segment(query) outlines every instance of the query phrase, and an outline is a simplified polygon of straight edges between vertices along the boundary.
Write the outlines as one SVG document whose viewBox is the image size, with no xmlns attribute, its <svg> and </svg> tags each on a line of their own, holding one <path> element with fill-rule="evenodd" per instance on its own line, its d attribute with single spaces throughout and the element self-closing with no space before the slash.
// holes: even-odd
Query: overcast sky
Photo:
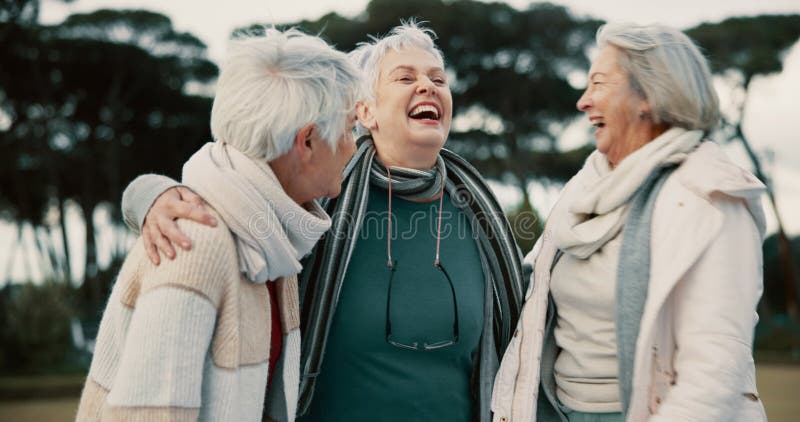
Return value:
<svg viewBox="0 0 800 422">
<path fill-rule="evenodd" d="M 58 23 L 71 13 L 92 11 L 101 8 L 138 8 L 151 10 L 170 16 L 177 30 L 190 32 L 202 39 L 209 47 L 210 57 L 217 62 L 223 57 L 226 41 L 234 28 L 256 23 L 284 23 L 305 19 L 315 19 L 331 11 L 350 17 L 360 14 L 367 6 L 368 0 L 237 0 L 215 1 L 180 0 L 77 0 L 69 4 L 55 0 L 41 0 L 41 20 L 45 23 Z M 780 74 L 757 79 L 750 95 L 744 129 L 758 152 L 773 151 L 774 159 L 767 167 L 773 176 L 782 216 L 789 232 L 795 234 L 800 234 L 800 144 L 794 123 L 800 122 L 800 111 L 796 98 L 800 92 L 800 43 L 787 52 L 784 71 Z M 566 6 L 579 16 L 588 15 L 605 20 L 621 20 L 639 23 L 662 23 L 685 29 L 705 21 L 719 21 L 731 16 L 777 13 L 800 13 L 800 0 L 673 0 L 654 2 L 638 0 L 560 0 L 551 2 Z M 557 192 L 533 186 L 531 194 L 535 205 L 546 208 L 551 204 Z M 734 145 L 727 148 L 730 154 L 744 166 L 749 165 L 741 149 Z M 5 240 L 12 231 L 11 225 L 0 222 L 0 233 Z M 510 0 L 506 2 L 518 8 L 526 8 L 532 1 Z M 499 188 L 502 197 L 514 199 L 513 190 Z M 730 95 L 720 91 L 721 101 L 724 107 Z M 774 230 L 774 219 L 770 218 L 770 230 Z M 0 252 L 5 245 L 0 244 Z"/>
<path fill-rule="evenodd" d="M 220 58 L 224 52 L 225 41 L 234 28 L 255 23 L 284 23 L 305 19 L 315 19 L 333 11 L 345 16 L 352 17 L 362 12 L 368 4 L 367 0 L 254 0 L 201 1 L 193 0 L 79 0 L 66 4 L 58 0 L 42 0 L 41 17 L 44 22 L 51 23 L 59 22 L 70 13 L 91 11 L 101 8 L 142 8 L 162 13 L 171 17 L 178 30 L 189 31 L 203 39 L 209 46 L 212 58 Z M 754 15 L 768 13 L 800 13 L 800 0 L 672 0 L 664 1 L 622 0 L 558 0 L 550 2 L 566 6 L 578 15 L 589 15 L 606 20 L 623 20 L 641 23 L 661 22 L 682 28 L 686 28 L 706 21 L 718 21 L 733 15 Z M 517 8 L 524 8 L 535 2 L 527 0 L 510 0 L 505 2 Z"/>
</svg>

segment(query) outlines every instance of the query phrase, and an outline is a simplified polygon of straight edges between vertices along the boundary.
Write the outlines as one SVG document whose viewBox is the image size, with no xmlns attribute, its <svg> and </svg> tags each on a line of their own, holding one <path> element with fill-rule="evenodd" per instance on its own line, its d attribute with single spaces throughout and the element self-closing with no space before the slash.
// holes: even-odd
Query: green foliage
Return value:
<svg viewBox="0 0 800 422">
<path fill-rule="evenodd" d="M 63 366 L 70 355 L 72 348 L 70 332 L 70 318 L 74 316 L 71 304 L 71 289 L 63 284 L 46 283 L 41 285 L 26 284 L 22 285 L 7 285 L 0 293 L 0 337 L 2 344 L 0 351 L 0 371 L 7 373 L 29 373 L 42 372 L 55 366 Z"/>
<path fill-rule="evenodd" d="M 544 221 L 540 215 L 531 205 L 528 201 L 523 201 L 521 206 L 508 214 L 508 219 L 515 237 L 516 242 L 523 254 L 532 250 L 535 243 L 544 230 Z"/>
<path fill-rule="evenodd" d="M 754 17 L 736 17 L 727 19 L 719 23 L 704 23 L 686 32 L 692 38 L 708 53 L 713 73 L 723 73 L 728 70 L 737 70 L 745 76 L 745 87 L 754 75 L 780 72 L 783 67 L 782 52 L 797 42 L 800 37 L 800 15 L 763 15 Z"/>
<path fill-rule="evenodd" d="M 764 290 L 759 307 L 760 320 L 756 329 L 754 346 L 756 350 L 776 353 L 780 356 L 788 356 L 795 360 L 800 358 L 800 325 L 790 317 L 787 306 L 790 292 L 787 288 L 786 279 L 781 262 L 779 251 L 779 241 L 777 233 L 765 239 L 763 246 L 764 274 Z M 800 237 L 795 237 L 791 242 L 794 253 L 793 262 L 800 262 Z"/>
<path fill-rule="evenodd" d="M 73 201 L 82 209 L 87 227 L 85 268 L 93 309 L 102 305 L 108 285 L 96 276 L 98 269 L 93 214 L 97 206 L 107 201 L 117 204 L 127 183 L 141 173 L 156 172 L 176 176 L 183 161 L 211 136 L 208 127 L 211 99 L 188 94 L 186 86 L 212 82 L 218 74 L 217 67 L 206 58 L 206 46 L 192 34 L 175 32 L 168 17 L 148 11 L 100 10 L 92 13 L 72 15 L 61 25 L 41 26 L 31 22 L 0 23 L 0 48 L 4 53 L 0 74 L 0 113 L 11 119 L 8 129 L 0 132 L 0 204 L 2 215 L 40 227 L 46 224 L 43 217 L 55 206 L 62 208 L 66 201 Z M 112 206 L 112 215 L 118 219 L 118 207 Z"/>
<path fill-rule="evenodd" d="M 84 321 L 99 321 L 105 308 L 106 303 L 105 299 L 109 297 L 114 284 L 124 261 L 124 257 L 115 257 L 107 267 L 99 269 L 93 276 L 87 277 L 84 281 L 78 288 L 73 290 L 73 305 L 75 316 Z M 104 300 L 98 301 L 94 300 L 95 293 Z M 95 289 L 99 290 L 97 292 L 93 291 Z"/>
<path fill-rule="evenodd" d="M 33 22 L 38 18 L 39 6 L 39 1 L 21 0 L 0 0 L 0 23 L 6 23 L 10 22 L 21 23 L 26 23 Z"/>
<path fill-rule="evenodd" d="M 762 299 L 773 313 L 778 314 L 787 314 L 786 294 L 787 295 L 786 287 L 784 283 L 785 275 L 781 263 L 779 252 L 778 238 L 777 234 L 773 234 L 764 241 L 763 248 L 764 272 L 764 292 Z M 800 262 L 800 237 L 795 237 L 791 242 L 794 255 L 791 259 L 795 262 Z"/>
</svg>

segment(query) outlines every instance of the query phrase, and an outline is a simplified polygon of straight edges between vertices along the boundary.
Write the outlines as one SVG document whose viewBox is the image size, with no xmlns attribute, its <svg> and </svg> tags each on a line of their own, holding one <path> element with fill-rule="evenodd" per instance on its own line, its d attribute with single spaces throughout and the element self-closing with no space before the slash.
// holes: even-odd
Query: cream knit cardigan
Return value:
<svg viewBox="0 0 800 422">
<path fill-rule="evenodd" d="M 267 380 L 271 332 L 271 314 L 269 292 L 265 283 L 252 283 L 241 276 L 234 239 L 224 222 L 213 228 L 180 219 L 178 226 L 194 241 L 192 250 L 179 252 L 174 260 L 165 260 L 157 267 L 148 260 L 140 238 L 124 263 L 114 287 L 101 323 L 94 356 L 77 414 L 77 421 L 262 421 Z M 283 335 L 299 327 L 299 318 L 296 276 L 290 276 L 276 282 Z"/>
</svg>

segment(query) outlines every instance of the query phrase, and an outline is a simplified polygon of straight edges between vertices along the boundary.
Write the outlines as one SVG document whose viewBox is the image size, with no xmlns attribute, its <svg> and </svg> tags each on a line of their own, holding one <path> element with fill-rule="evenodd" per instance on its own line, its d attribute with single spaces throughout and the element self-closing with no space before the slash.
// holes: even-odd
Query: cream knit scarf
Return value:
<svg viewBox="0 0 800 422">
<path fill-rule="evenodd" d="M 628 156 L 612 171 L 605 156 L 596 150 L 587 158 L 583 167 L 567 184 L 561 198 L 551 214 L 554 221 L 550 222 L 555 245 L 561 250 L 582 259 L 587 258 L 619 233 L 627 215 L 629 201 L 647 178 L 656 168 L 666 164 L 682 162 L 692 150 L 696 148 L 703 136 L 703 131 L 689 131 L 679 128 L 672 128 Z"/>
<path fill-rule="evenodd" d="M 235 237 L 241 269 L 250 281 L 260 283 L 299 273 L 302 268 L 300 261 L 312 248 L 331 225 L 331 219 L 316 202 L 312 201 L 308 210 L 294 202 L 285 192 L 267 162 L 250 158 L 228 144 L 221 142 L 211 142 L 206 144 L 187 161 L 183 168 L 183 183 L 200 195 L 218 212 Z"/>
</svg>

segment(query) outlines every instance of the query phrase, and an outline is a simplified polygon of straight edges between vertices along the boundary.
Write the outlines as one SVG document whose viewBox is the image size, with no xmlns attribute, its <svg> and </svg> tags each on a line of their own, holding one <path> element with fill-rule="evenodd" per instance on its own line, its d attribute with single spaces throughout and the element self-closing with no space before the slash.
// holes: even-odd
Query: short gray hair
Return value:
<svg viewBox="0 0 800 422">
<path fill-rule="evenodd" d="M 653 121 L 692 130 L 696 129 L 709 131 L 717 125 L 720 115 L 718 98 L 713 86 L 707 61 L 692 40 L 680 31 L 666 26 L 656 25 L 641 26 L 622 23 L 612 23 L 601 26 L 597 33 L 597 43 L 600 48 L 610 45 L 618 48 L 622 53 L 621 65 L 628 73 L 632 89 L 648 101 L 651 108 Z"/>
<path fill-rule="evenodd" d="M 431 54 L 438 59 L 444 68 L 444 58 L 442 53 L 435 44 L 436 35 L 434 31 L 413 20 L 409 20 L 395 27 L 384 37 L 369 36 L 370 41 L 359 43 L 357 48 L 348 54 L 350 59 L 363 73 L 363 90 L 366 99 L 374 100 L 376 91 L 378 77 L 380 72 L 379 65 L 381 61 L 390 50 L 397 51 L 408 48 L 418 48 Z M 370 132 L 362 125 L 357 124 L 357 134 L 362 135 Z"/>
<path fill-rule="evenodd" d="M 227 56 L 221 68 L 211 115 L 211 130 L 215 140 L 227 142 L 251 157 L 269 161 L 288 152 L 298 131 L 308 123 L 315 124 L 321 135 L 334 149 L 346 129 L 346 116 L 353 111 L 355 103 L 361 96 L 361 72 L 350 62 L 345 54 L 334 49 L 318 37 L 307 35 L 295 29 L 280 31 L 274 28 L 265 28 L 262 35 L 246 34 L 235 37 L 230 43 Z"/>
</svg>

